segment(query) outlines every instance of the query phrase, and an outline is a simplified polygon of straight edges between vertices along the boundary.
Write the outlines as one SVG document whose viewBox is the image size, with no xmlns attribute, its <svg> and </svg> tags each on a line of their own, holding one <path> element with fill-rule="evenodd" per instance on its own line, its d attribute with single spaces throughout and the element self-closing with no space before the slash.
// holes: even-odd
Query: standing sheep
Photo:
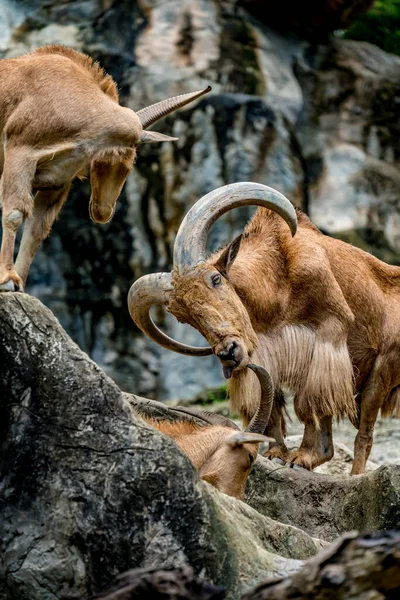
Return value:
<svg viewBox="0 0 400 600">
<path fill-rule="evenodd" d="M 231 407 L 248 423 L 258 406 L 258 397 L 253 374 L 244 368 L 250 360 L 262 365 L 270 373 L 276 392 L 274 407 L 266 433 L 277 439 L 269 454 L 311 470 L 333 457 L 332 418 L 348 416 L 357 430 L 352 475 L 363 473 L 372 446 L 374 425 L 379 411 L 386 417 L 393 413 L 399 396 L 400 380 L 400 268 L 388 265 L 360 249 L 323 234 L 280 193 L 262 184 L 242 182 L 222 187 L 204 196 L 189 210 L 180 227 L 175 241 L 173 271 L 144 276 L 132 285 L 128 299 L 130 314 L 140 329 L 162 346 L 184 354 L 202 356 L 213 353 L 221 360 L 226 378 L 230 378 Z M 205 250 L 208 230 L 221 215 L 232 209 L 244 205 L 260 206 L 242 234 L 226 247 L 207 258 Z M 172 340 L 156 328 L 149 315 L 151 304 L 163 304 L 179 321 L 190 324 L 202 333 L 211 347 L 193 348 Z M 288 388 L 293 392 L 296 415 L 306 425 L 300 448 L 289 454 L 284 442 L 285 425 L 281 389 Z"/>
<path fill-rule="evenodd" d="M 136 112 L 119 105 L 116 83 L 89 57 L 66 47 L 52 45 L 40 48 L 27 55 L 0 61 L 0 198 L 3 210 L 2 223 L 2 243 L 0 253 L 0 291 L 23 291 L 31 263 L 40 244 L 47 236 L 67 197 L 74 179 L 83 177 L 90 168 L 91 195 L 89 209 L 92 220 L 101 223 L 107 223 L 114 214 L 116 202 L 136 157 L 136 148 L 140 143 L 169 141 L 177 139 L 147 129 L 156 121 L 210 91 L 210 87 L 198 92 L 186 94 L 165 100 Z M 19 253 L 14 268 L 14 250 L 16 234 L 25 219 L 25 225 Z"/>
</svg>

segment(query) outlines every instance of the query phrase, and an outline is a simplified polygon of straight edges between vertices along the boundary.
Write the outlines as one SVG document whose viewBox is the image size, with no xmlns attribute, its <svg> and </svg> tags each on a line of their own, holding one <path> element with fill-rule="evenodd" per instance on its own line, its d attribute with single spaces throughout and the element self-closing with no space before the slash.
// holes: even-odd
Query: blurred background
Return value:
<svg viewBox="0 0 400 600">
<path fill-rule="evenodd" d="M 113 0 L 0 0 L 0 58 L 18 56 L 47 43 L 60 43 L 90 54 L 112 75 L 118 84 L 121 104 L 136 110 L 164 98 L 212 85 L 213 91 L 198 103 L 157 123 L 156 130 L 179 137 L 179 142 L 139 147 L 137 163 L 122 193 L 112 222 L 103 226 L 92 223 L 88 214 L 89 182 L 77 182 L 51 234 L 37 254 L 30 271 L 27 292 L 41 299 L 55 314 L 73 339 L 125 390 L 160 399 L 187 399 L 225 384 L 217 358 L 188 358 L 163 350 L 144 337 L 131 322 L 125 301 L 131 283 L 145 273 L 170 270 L 174 238 L 183 216 L 199 197 L 222 184 L 246 180 L 264 183 L 283 192 L 327 234 L 344 239 L 393 264 L 400 264 L 400 7 L 400 0 L 278 0 Z M 247 208 L 232 212 L 213 227 L 210 244 L 213 249 L 228 241 L 241 230 L 253 211 Z M 158 311 L 156 321 L 174 337 L 199 346 L 205 342 L 197 332 Z"/>
</svg>

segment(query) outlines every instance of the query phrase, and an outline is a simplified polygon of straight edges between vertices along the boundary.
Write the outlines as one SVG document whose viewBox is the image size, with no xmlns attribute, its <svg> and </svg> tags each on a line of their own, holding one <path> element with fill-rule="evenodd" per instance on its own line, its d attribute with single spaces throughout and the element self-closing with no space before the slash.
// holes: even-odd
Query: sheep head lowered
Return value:
<svg viewBox="0 0 400 600">
<path fill-rule="evenodd" d="M 173 409 L 174 412 L 195 417 L 204 422 L 204 426 L 185 421 L 173 422 L 162 420 L 155 420 L 142 416 L 148 423 L 173 439 L 188 457 L 199 472 L 201 478 L 214 486 L 219 490 L 240 500 L 243 496 L 247 479 L 257 455 L 259 443 L 274 440 L 262 434 L 267 426 L 271 412 L 273 400 L 273 387 L 271 379 L 267 371 L 261 366 L 250 364 L 248 366 L 256 375 L 261 387 L 261 399 L 258 410 L 251 422 L 245 431 L 241 431 L 234 422 L 220 415 L 205 411 L 180 407 Z"/>
<path fill-rule="evenodd" d="M 188 212 L 178 231 L 174 248 L 174 267 L 171 274 L 163 273 L 146 275 L 134 283 L 129 291 L 128 304 L 131 316 L 139 328 L 160 345 L 180 353 L 199 356 L 215 353 L 222 363 L 225 377 L 229 378 L 234 370 L 244 368 L 249 362 L 257 344 L 257 337 L 247 309 L 230 281 L 229 273 L 240 247 L 241 235 L 219 253 L 206 260 L 205 251 L 208 231 L 218 218 L 231 209 L 245 205 L 258 205 L 276 213 L 288 224 L 286 235 L 289 239 L 296 231 L 297 219 L 294 207 L 282 194 L 262 184 L 242 182 L 225 186 L 211 192 L 198 201 Z M 210 348 L 196 348 L 182 344 L 168 337 L 157 328 L 149 315 L 151 304 L 165 304 L 167 308 L 180 322 L 188 323 L 200 331 L 210 344 Z"/>
<path fill-rule="evenodd" d="M 3 143 L 0 149 L 0 194 L 3 209 L 2 224 L 2 244 L 0 254 L 0 291 L 23 291 L 32 260 L 42 240 L 46 238 L 68 195 L 72 182 L 76 177 L 82 178 L 90 171 L 91 194 L 89 208 L 91 219 L 104 224 L 112 218 L 118 198 L 136 157 L 136 149 L 141 143 L 170 141 L 177 139 L 147 129 L 156 121 L 208 93 L 211 88 L 166 99 L 136 112 L 119 104 L 116 83 L 89 57 L 66 47 L 53 45 L 40 48 L 27 55 L 0 61 L 0 137 Z M 16 233 L 25 219 L 25 226 L 17 259 L 14 267 L 14 252 Z"/>
</svg>

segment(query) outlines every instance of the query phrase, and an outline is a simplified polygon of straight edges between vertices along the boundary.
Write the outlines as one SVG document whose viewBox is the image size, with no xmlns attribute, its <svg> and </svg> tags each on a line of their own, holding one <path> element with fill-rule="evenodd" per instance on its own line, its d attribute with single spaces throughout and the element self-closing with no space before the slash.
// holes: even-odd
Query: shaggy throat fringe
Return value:
<svg viewBox="0 0 400 600">
<path fill-rule="evenodd" d="M 296 414 L 303 423 L 314 423 L 318 428 L 320 419 L 326 416 L 347 417 L 353 422 L 357 422 L 357 407 L 355 399 L 352 364 L 346 343 L 335 345 L 328 341 L 318 339 L 316 332 L 305 326 L 286 326 L 268 335 L 258 334 L 259 345 L 251 361 L 260 364 L 268 370 L 276 388 L 289 388 L 294 395 L 294 406 Z M 247 370 L 239 373 L 231 380 L 230 391 L 232 408 L 242 414 L 250 411 L 254 414 L 258 407 L 260 396 L 259 385 L 254 374 Z"/>
</svg>

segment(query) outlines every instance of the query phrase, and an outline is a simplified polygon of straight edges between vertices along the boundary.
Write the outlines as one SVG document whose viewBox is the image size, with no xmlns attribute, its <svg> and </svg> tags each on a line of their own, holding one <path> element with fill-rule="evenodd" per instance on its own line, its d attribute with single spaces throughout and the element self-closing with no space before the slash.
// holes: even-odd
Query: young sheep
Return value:
<svg viewBox="0 0 400 600">
<path fill-rule="evenodd" d="M 219 490 L 238 499 L 242 499 L 249 473 L 256 458 L 259 444 L 263 442 L 274 440 L 261 434 L 265 429 L 270 417 L 273 399 L 273 389 L 271 379 L 267 371 L 258 365 L 251 364 L 247 366 L 256 374 L 261 386 L 261 400 L 257 411 L 251 422 L 245 431 L 241 431 L 235 423 L 226 418 L 211 412 L 181 407 L 173 408 L 174 412 L 192 416 L 204 422 L 203 426 L 194 421 L 171 422 L 166 420 L 158 420 L 141 415 L 147 422 L 164 434 L 172 438 L 188 457 L 199 472 L 201 478 L 214 486 Z"/>
<path fill-rule="evenodd" d="M 165 100 L 136 112 L 119 104 L 116 83 L 89 57 L 66 47 L 53 45 L 40 48 L 29 54 L 0 61 L 0 198 L 3 207 L 2 226 L 2 242 L 0 254 L 0 291 L 23 291 L 31 263 L 40 244 L 48 235 L 54 221 L 67 198 L 73 179 L 83 177 L 90 169 L 91 195 L 89 209 L 91 219 L 104 224 L 112 218 L 119 195 L 136 158 L 136 148 L 140 143 L 157 142 L 177 139 L 146 129 L 159 119 L 207 93 L 211 88 Z M 25 225 L 19 253 L 14 267 L 15 237 L 24 219 Z"/>
</svg>

